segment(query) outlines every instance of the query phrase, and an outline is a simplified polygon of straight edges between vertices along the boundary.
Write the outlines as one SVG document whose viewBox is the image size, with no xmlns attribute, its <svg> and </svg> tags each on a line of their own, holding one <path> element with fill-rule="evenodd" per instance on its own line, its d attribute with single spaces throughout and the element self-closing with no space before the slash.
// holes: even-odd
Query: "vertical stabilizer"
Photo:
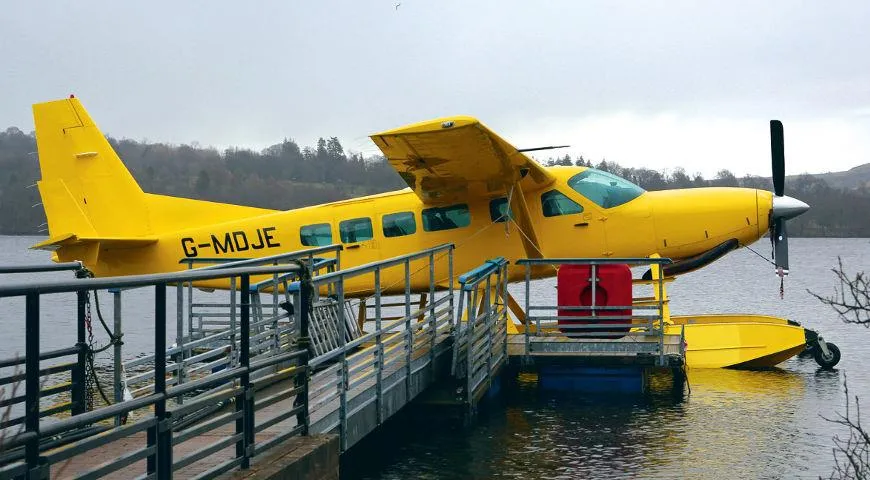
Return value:
<svg viewBox="0 0 870 480">
<path fill-rule="evenodd" d="M 48 222 L 50 238 L 72 235 L 79 237 L 140 237 L 151 233 L 145 194 L 77 99 L 72 98 L 36 104 L 33 109 L 40 168 L 42 177 L 38 184 Z"/>
</svg>

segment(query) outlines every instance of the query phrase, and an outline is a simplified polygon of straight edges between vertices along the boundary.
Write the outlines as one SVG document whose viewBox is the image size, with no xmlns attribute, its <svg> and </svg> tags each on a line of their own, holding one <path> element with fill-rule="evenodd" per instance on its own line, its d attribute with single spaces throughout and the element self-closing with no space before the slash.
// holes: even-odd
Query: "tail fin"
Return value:
<svg viewBox="0 0 870 480">
<path fill-rule="evenodd" d="M 47 218 L 50 238 L 31 248 L 56 250 L 60 261 L 83 260 L 89 267 L 96 263 L 101 251 L 137 248 L 157 243 L 157 235 L 192 227 L 196 225 L 215 224 L 275 212 L 270 210 L 144 193 L 141 188 L 78 100 L 71 98 L 33 105 L 37 145 L 42 179 L 37 182 Z"/>
<path fill-rule="evenodd" d="M 145 194 L 77 99 L 71 98 L 37 104 L 33 108 L 37 145 L 42 178 L 38 183 L 48 223 L 50 239 L 36 247 L 57 247 L 67 242 L 89 238 L 120 241 L 137 239 L 138 247 L 144 241 L 151 242 L 146 238 L 151 232 Z"/>
</svg>

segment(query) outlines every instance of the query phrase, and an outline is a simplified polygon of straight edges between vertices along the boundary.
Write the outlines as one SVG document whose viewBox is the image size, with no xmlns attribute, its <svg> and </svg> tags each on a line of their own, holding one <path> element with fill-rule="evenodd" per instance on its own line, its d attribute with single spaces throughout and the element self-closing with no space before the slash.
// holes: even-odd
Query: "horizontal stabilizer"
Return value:
<svg viewBox="0 0 870 480">
<path fill-rule="evenodd" d="M 61 247 L 78 246 L 89 244 L 99 244 L 102 249 L 127 249 L 143 247 L 157 242 L 157 238 L 151 237 L 80 237 L 71 233 L 55 236 L 34 245 L 29 248 L 36 249 L 54 251 Z"/>
</svg>

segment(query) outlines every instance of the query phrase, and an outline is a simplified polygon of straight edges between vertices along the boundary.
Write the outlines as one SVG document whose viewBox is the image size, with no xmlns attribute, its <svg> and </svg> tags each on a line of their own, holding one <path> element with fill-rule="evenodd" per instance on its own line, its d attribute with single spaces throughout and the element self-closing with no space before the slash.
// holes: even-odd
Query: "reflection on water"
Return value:
<svg viewBox="0 0 870 480">
<path fill-rule="evenodd" d="M 821 400 L 828 404 L 839 395 L 838 373 L 821 372 L 809 375 L 778 369 L 769 371 L 697 370 L 690 372 L 691 394 L 680 397 L 665 391 L 642 397 L 589 396 L 539 391 L 535 375 L 525 375 L 504 391 L 505 395 L 490 406 L 468 427 L 432 420 L 442 412 L 421 408 L 403 415 L 383 430 L 377 438 L 358 447 L 343 461 L 341 477 L 365 479 L 444 478 L 681 478 L 774 478 L 813 477 L 828 472 L 829 434 L 813 434 L 813 428 L 831 431 L 815 412 L 806 408 Z M 812 368 L 809 359 L 799 361 L 802 367 Z M 821 466 L 812 464 L 822 458 Z M 808 403 L 807 396 L 817 397 Z"/>
<path fill-rule="evenodd" d="M 418 409 L 403 412 L 378 433 L 353 449 L 343 461 L 342 477 L 349 479 L 462 478 L 814 478 L 831 473 L 831 438 L 838 430 L 822 418 L 843 410 L 842 373 L 848 372 L 851 392 L 870 399 L 870 351 L 867 347 L 870 331 L 842 324 L 833 313 L 806 293 L 807 288 L 820 293 L 832 293 L 835 281 L 830 269 L 841 255 L 849 270 L 870 270 L 870 242 L 866 239 L 795 239 L 790 242 L 792 274 L 786 281 L 786 300 L 779 300 L 779 283 L 767 265 L 745 249 L 733 252 L 709 267 L 682 277 L 670 287 L 674 314 L 745 312 L 776 315 L 796 320 L 818 330 L 840 346 L 844 356 L 837 372 L 820 371 L 812 359 L 795 358 L 770 371 L 689 370 L 690 395 L 675 398 L 667 390 L 645 397 L 586 396 L 540 392 L 534 376 L 525 376 L 511 386 L 468 427 L 445 421 L 441 412 Z M 152 344 L 153 330 L 148 316 L 153 304 L 149 292 L 131 293 L 125 306 L 125 351 L 131 354 Z M 46 298 L 44 305 L 43 348 L 66 345 L 75 331 L 74 298 Z M 0 237 L 0 265 L 48 261 L 46 253 L 25 250 L 39 239 L 33 237 Z M 0 352 L 11 354 L 23 348 L 23 318 L 10 313 L 21 309 L 9 299 L 0 301 L 0 325 L 5 327 Z M 537 282 L 535 296 L 554 295 L 552 280 Z"/>
</svg>

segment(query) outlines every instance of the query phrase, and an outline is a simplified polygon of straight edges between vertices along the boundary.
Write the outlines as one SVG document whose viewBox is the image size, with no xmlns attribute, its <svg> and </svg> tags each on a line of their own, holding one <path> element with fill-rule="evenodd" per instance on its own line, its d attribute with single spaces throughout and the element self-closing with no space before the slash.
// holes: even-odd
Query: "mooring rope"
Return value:
<svg viewBox="0 0 870 480">
<path fill-rule="evenodd" d="M 91 412 L 94 407 L 94 388 L 99 394 L 106 405 L 113 405 L 104 389 L 96 372 L 94 359 L 95 355 L 102 352 L 115 345 L 123 345 L 120 335 L 115 335 L 105 321 L 102 315 L 97 290 L 93 290 L 94 300 L 98 319 L 109 338 L 109 343 L 99 348 L 94 348 L 94 336 L 92 326 L 91 291 L 86 291 L 85 304 L 85 314 L 84 321 L 87 332 L 86 358 L 87 368 L 85 386 L 87 394 L 86 403 L 86 409 Z M 94 278 L 93 273 L 85 267 L 75 274 L 80 278 Z M 126 415 L 121 422 L 126 424 Z"/>
<path fill-rule="evenodd" d="M 771 264 L 776 268 L 778 273 L 780 277 L 780 286 L 779 291 L 780 299 L 784 299 L 784 276 L 781 272 L 778 265 L 773 261 L 772 261 L 747 245 L 740 245 L 747 249 L 756 255 L 761 258 L 767 263 Z"/>
</svg>

